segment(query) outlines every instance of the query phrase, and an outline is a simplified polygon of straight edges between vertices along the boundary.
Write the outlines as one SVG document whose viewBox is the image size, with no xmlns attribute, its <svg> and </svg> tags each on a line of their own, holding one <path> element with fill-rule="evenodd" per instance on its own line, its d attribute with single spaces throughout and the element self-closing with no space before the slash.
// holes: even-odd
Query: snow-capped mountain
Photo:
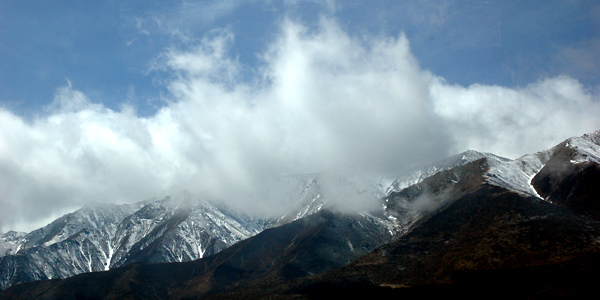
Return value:
<svg viewBox="0 0 600 300">
<path fill-rule="evenodd" d="M 220 252 L 195 261 L 176 264 L 131 264 L 117 270 L 74 277 L 60 281 L 35 282 L 13 287 L 0 293 L 5 299 L 54 298 L 75 299 L 89 297 L 104 299 L 123 298 L 208 299 L 262 299 L 266 296 L 284 299 L 346 298 L 354 296 L 385 298 L 417 297 L 446 298 L 453 295 L 518 299 L 569 297 L 585 298 L 597 292 L 596 282 L 600 275 L 600 187 L 600 132 L 569 139 L 550 149 L 511 160 L 491 154 L 470 151 L 427 166 L 411 170 L 392 180 L 383 197 L 377 199 L 377 209 L 360 213 L 335 212 L 335 195 L 329 194 L 339 184 L 360 195 L 381 189 L 379 185 L 356 185 L 367 181 L 359 180 L 351 173 L 340 172 L 305 175 L 298 183 L 300 204 L 288 215 L 296 221 L 271 227 Z M 412 180 L 413 184 L 400 189 L 403 184 Z"/>
<path fill-rule="evenodd" d="M 194 260 L 215 254 L 268 228 L 281 226 L 326 210 L 343 211 L 344 204 L 357 206 L 363 210 L 355 220 L 368 220 L 372 232 L 379 232 L 375 236 L 394 238 L 401 237 L 454 197 L 440 193 L 439 189 L 457 192 L 454 185 L 482 178 L 486 184 L 509 190 L 527 197 L 533 196 L 541 201 L 553 201 L 553 192 L 534 182 L 547 172 L 555 173 L 557 161 L 574 166 L 600 162 L 600 131 L 583 136 L 571 138 L 550 149 L 527 155 L 513 160 L 486 153 L 468 151 L 431 164 L 406 170 L 396 175 L 334 170 L 311 174 L 286 176 L 283 180 L 293 188 L 289 195 L 294 198 L 295 206 L 286 213 L 271 219 L 255 218 L 206 201 L 200 201 L 185 193 L 176 197 L 124 205 L 106 204 L 91 204 L 75 212 L 64 216 L 44 227 L 27 234 L 11 232 L 0 235 L 0 289 L 22 282 L 50 278 L 63 278 L 87 272 L 108 270 L 135 262 L 178 262 Z M 438 191 L 429 191 L 433 185 Z"/>
<path fill-rule="evenodd" d="M 396 235 L 406 232 L 424 213 L 423 202 L 410 202 L 404 198 L 397 198 L 400 191 L 411 193 L 416 191 L 423 180 L 441 172 L 454 169 L 454 178 L 450 181 L 458 181 L 462 175 L 457 167 L 479 160 L 484 159 L 486 168 L 485 174 L 486 182 L 494 185 L 541 198 L 531 184 L 531 179 L 545 166 L 556 147 L 551 149 L 525 155 L 513 160 L 492 154 L 470 150 L 427 165 L 412 168 L 393 175 L 372 172 L 368 173 L 346 170 L 342 171 L 337 170 L 304 175 L 295 177 L 298 185 L 296 189 L 299 196 L 295 206 L 290 212 L 279 219 L 277 224 L 284 224 L 335 206 L 332 202 L 332 190 L 336 193 L 352 193 L 362 196 L 361 201 L 372 201 L 379 204 L 382 210 L 371 210 L 364 213 L 372 215 L 385 227 Z M 394 208 L 388 207 L 389 202 L 394 197 L 396 201 Z"/>
<path fill-rule="evenodd" d="M 90 204 L 75 212 L 66 215 L 46 226 L 27 234 L 11 232 L 2 235 L 2 245 L 4 256 L 0 258 L 0 289 L 22 282 L 42 279 L 63 278 L 86 272 L 103 271 L 134 262 L 164 262 L 187 261 L 216 253 L 242 240 L 261 232 L 270 223 L 266 220 L 245 216 L 223 207 L 218 207 L 202 201 L 190 201 L 189 197 L 183 196 L 178 199 L 169 198 L 123 205 L 107 204 Z"/>
</svg>

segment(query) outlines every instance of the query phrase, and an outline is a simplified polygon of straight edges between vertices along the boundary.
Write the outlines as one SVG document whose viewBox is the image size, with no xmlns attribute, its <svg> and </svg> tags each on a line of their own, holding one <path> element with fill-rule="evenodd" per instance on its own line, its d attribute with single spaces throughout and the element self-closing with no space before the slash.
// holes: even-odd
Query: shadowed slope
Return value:
<svg viewBox="0 0 600 300">
<path fill-rule="evenodd" d="M 524 299 L 558 296 L 582 296 L 596 291 L 595 283 L 600 277 L 600 222 L 581 214 L 574 213 L 572 209 L 547 202 L 535 197 L 485 183 L 485 161 L 476 161 L 463 168 L 470 176 L 457 177 L 457 169 L 442 172 L 418 185 L 399 192 L 396 196 L 417 200 L 425 195 L 430 199 L 446 199 L 408 233 L 358 259 L 346 267 L 323 274 L 299 279 L 276 287 L 259 286 L 239 292 L 223 295 L 222 299 L 260 298 L 269 293 L 273 298 L 322 299 L 352 296 L 408 296 L 416 298 L 438 298 L 458 295 L 481 299 L 493 299 L 505 297 Z M 582 195 L 573 199 L 573 204 L 595 200 L 588 196 L 598 192 L 600 186 L 591 187 L 580 182 L 594 181 L 593 173 L 581 172 L 574 179 L 570 195 Z"/>
</svg>

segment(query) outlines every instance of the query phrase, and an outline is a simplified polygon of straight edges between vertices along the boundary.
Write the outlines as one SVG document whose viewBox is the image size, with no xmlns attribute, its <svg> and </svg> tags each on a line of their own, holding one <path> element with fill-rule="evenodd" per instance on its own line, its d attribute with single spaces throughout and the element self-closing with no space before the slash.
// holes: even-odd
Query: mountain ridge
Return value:
<svg viewBox="0 0 600 300">
<path fill-rule="evenodd" d="M 340 264 L 332 253 L 354 248 L 357 243 L 344 239 L 363 235 L 358 230 L 350 234 L 337 225 L 332 236 L 309 226 L 305 228 L 304 236 L 325 242 L 321 244 L 283 242 L 273 249 L 284 267 L 295 261 L 284 251 L 294 243 L 301 253 L 327 253 L 325 263 L 304 265 L 315 272 L 286 273 L 255 255 L 259 267 L 237 262 L 230 255 L 236 248 L 189 263 L 195 267 L 177 265 L 176 269 L 195 269 L 189 277 L 173 279 L 177 284 L 167 284 L 169 292 L 162 296 L 175 299 L 200 296 L 242 298 L 264 292 L 285 298 L 290 295 L 314 298 L 310 291 L 338 290 L 342 292 L 349 292 L 348 282 L 359 282 L 364 291 L 400 293 L 399 289 L 390 287 L 434 285 L 456 287 L 460 285 L 459 273 L 473 279 L 474 274 L 498 274 L 503 267 L 509 273 L 519 269 L 534 272 L 546 266 L 552 270 L 572 267 L 572 262 L 599 254 L 598 242 L 599 190 L 594 183 L 599 181 L 600 131 L 582 136 L 570 138 L 552 148 L 512 160 L 485 153 L 469 151 L 427 166 L 407 172 L 410 176 L 394 179 L 378 202 L 381 210 L 359 214 L 346 220 L 348 214 L 327 210 L 326 201 L 316 189 L 304 199 L 309 206 L 315 203 L 322 206 L 307 215 L 276 226 L 239 241 L 235 246 L 262 240 L 270 232 L 283 232 L 298 223 L 329 214 L 332 224 L 346 224 L 350 228 L 359 224 L 372 224 L 369 235 L 374 241 L 364 256 L 348 258 Z M 119 268 L 119 273 L 135 270 L 156 270 L 167 265 L 146 266 L 130 260 L 131 267 Z M 50 286 L 60 294 L 59 286 L 45 282 L 27 284 L 27 286 Z M 543 251 L 549 244 L 558 254 L 553 256 Z M 17 287 L 8 289 L 4 295 L 19 295 Z M 583 250 L 579 251 L 559 239 L 563 237 Z M 523 240 L 530 249 L 510 240 Z M 524 259 L 539 262 L 531 264 L 523 263 Z M 393 281 L 381 280 L 382 274 L 386 276 Z M 222 262 L 209 267 L 215 259 Z M 251 255 L 246 248 L 241 255 Z M 100 276 L 93 273 L 83 277 Z M 387 237 L 385 242 L 376 236 Z M 319 184 L 313 182 L 309 190 Z M 267 286 L 276 283 L 275 289 Z"/>
<path fill-rule="evenodd" d="M 406 175 L 397 175 L 394 179 L 381 174 L 367 175 L 348 170 L 342 171 L 329 170 L 328 172 L 301 175 L 291 180 L 296 180 L 298 199 L 288 213 L 272 220 L 257 218 L 255 224 L 244 224 L 256 230 L 241 233 L 239 225 L 253 218 L 223 207 L 215 208 L 210 202 L 193 200 L 191 194 L 184 192 L 175 198 L 170 197 L 156 200 L 146 200 L 131 204 L 113 204 L 91 203 L 72 213 L 66 214 L 46 226 L 28 233 L 14 233 L 0 239 L 5 255 L 0 257 L 0 290 L 20 282 L 43 279 L 64 278 L 85 272 L 102 271 L 140 261 L 153 263 L 192 260 L 216 253 L 241 240 L 249 237 L 269 227 L 283 225 L 337 205 L 332 199 L 332 191 L 341 191 L 347 195 L 353 193 L 360 194 L 361 200 L 373 202 L 370 207 L 381 207 L 383 214 L 378 217 L 379 222 L 389 233 L 407 231 L 416 215 L 408 210 L 399 220 L 385 213 L 385 205 L 379 200 L 392 190 L 391 185 L 399 186 L 398 179 Z M 412 172 L 426 173 L 444 169 L 444 165 L 458 165 L 483 154 L 476 154 L 473 150 L 458 155 L 462 159 L 451 158 L 415 169 Z M 211 220 L 213 228 L 232 221 L 236 230 L 215 232 L 207 235 L 219 237 L 213 239 L 193 228 L 204 221 L 191 219 L 189 214 Z M 209 214 L 201 213 L 201 206 L 213 212 Z M 223 208 L 227 213 L 214 213 Z M 180 205 L 187 208 L 176 211 Z M 57 245 L 63 243 L 65 250 Z"/>
</svg>

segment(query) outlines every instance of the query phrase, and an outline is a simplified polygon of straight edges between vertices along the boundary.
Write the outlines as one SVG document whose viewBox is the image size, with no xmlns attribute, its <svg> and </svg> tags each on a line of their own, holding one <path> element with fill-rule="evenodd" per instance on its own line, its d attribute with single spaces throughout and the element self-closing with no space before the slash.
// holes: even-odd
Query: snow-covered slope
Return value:
<svg viewBox="0 0 600 300">
<path fill-rule="evenodd" d="M 572 137 L 560 143 L 551 149 L 531 154 L 525 155 L 515 160 L 510 160 L 498 157 L 489 157 L 487 162 L 491 165 L 488 174 L 488 182 L 492 184 L 504 187 L 519 192 L 536 196 L 537 197 L 543 199 L 537 192 L 531 183 L 532 178 L 548 163 L 553 154 L 565 148 L 569 148 L 569 160 L 571 164 L 576 164 L 588 161 L 600 163 L 600 130 L 580 137 Z"/>
<path fill-rule="evenodd" d="M 551 150 L 549 150 L 523 156 L 517 159 L 512 160 L 492 155 L 487 157 L 487 161 L 489 169 L 486 175 L 488 183 L 526 194 L 532 195 L 541 198 L 531 184 L 531 180 L 542 168 L 547 162 L 551 154 Z"/>
<path fill-rule="evenodd" d="M 580 137 L 573 137 L 568 139 L 563 143 L 560 144 L 556 147 L 559 147 L 564 144 L 565 146 L 571 148 L 576 149 L 576 155 L 572 158 L 571 163 L 579 163 L 587 161 L 591 161 L 596 163 L 600 163 L 600 130 L 593 133 L 585 134 Z"/>
<path fill-rule="evenodd" d="M 6 233 L 0 234 L 0 257 L 2 256 L 9 255 L 17 253 L 26 241 L 25 237 L 27 234 L 23 232 L 10 231 Z"/>
<path fill-rule="evenodd" d="M 27 234 L 11 232 L 2 235 L 2 246 L 5 255 L 0 258 L 0 289 L 22 282 L 42 279 L 63 278 L 86 272 L 109 270 L 135 261 L 152 262 L 169 262 L 194 260 L 220 251 L 241 240 L 261 232 L 270 223 L 264 219 L 253 218 L 234 212 L 226 208 L 213 206 L 207 202 L 191 201 L 186 195 L 175 199 L 169 198 L 126 205 L 104 204 L 94 204 L 88 205 L 77 211 L 64 216 L 44 227 Z"/>
<path fill-rule="evenodd" d="M 427 165 L 413 168 L 407 170 L 398 175 L 386 191 L 387 196 L 388 195 L 394 192 L 398 192 L 403 189 L 420 182 L 424 179 L 442 171 L 448 170 L 456 167 L 492 155 L 472 150 L 469 150 L 464 152 Z"/>
<path fill-rule="evenodd" d="M 243 239 L 250 237 L 262 231 L 270 224 L 268 220 L 246 216 L 223 207 L 217 207 L 205 201 L 189 201 L 189 199 L 180 199 L 176 201 L 169 198 L 163 200 L 152 202 L 127 218 L 119 224 L 114 244 L 115 253 L 110 266 L 118 266 L 137 261 L 152 262 L 167 262 L 192 260 L 216 253 Z"/>
<path fill-rule="evenodd" d="M 515 191 L 540 197 L 531 185 L 531 180 L 547 162 L 554 149 L 550 149 L 536 153 L 526 155 L 514 160 L 505 158 L 489 153 L 484 153 L 472 150 L 467 151 L 430 164 L 409 169 L 394 175 L 373 172 L 369 173 L 346 170 L 332 170 L 317 173 L 293 176 L 287 177 L 288 183 L 292 181 L 296 191 L 291 195 L 296 195 L 295 206 L 277 221 L 277 225 L 284 224 L 307 216 L 328 208 L 333 208 L 345 204 L 339 202 L 333 203 L 332 197 L 344 192 L 346 198 L 356 197 L 353 201 L 364 201 L 377 203 L 375 205 L 362 207 L 380 207 L 381 209 L 369 210 L 362 213 L 369 215 L 395 235 L 405 233 L 423 215 L 420 207 L 411 203 L 396 203 L 392 212 L 387 207 L 390 196 L 403 190 L 415 186 L 425 179 L 443 171 L 447 171 L 480 159 L 485 159 L 488 170 L 485 175 L 487 183 L 504 187 Z M 347 203 L 356 206 L 356 204 Z"/>
</svg>

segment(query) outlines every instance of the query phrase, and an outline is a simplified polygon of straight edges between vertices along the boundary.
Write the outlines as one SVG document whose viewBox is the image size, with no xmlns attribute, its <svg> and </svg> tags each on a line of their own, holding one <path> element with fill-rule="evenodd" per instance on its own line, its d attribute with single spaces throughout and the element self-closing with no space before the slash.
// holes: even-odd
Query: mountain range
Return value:
<svg viewBox="0 0 600 300">
<path fill-rule="evenodd" d="M 549 149 L 511 160 L 488 153 L 468 151 L 429 165 L 415 168 L 390 176 L 335 171 L 289 177 L 297 188 L 293 194 L 295 206 L 285 214 L 267 218 L 252 217 L 229 208 L 196 199 L 185 193 L 176 197 L 124 205 L 93 204 L 58 219 L 47 226 L 28 233 L 8 232 L 0 236 L 0 284 L 2 299 L 188 299 L 206 298 L 225 299 L 275 298 L 314 299 L 350 296 L 409 296 L 419 298 L 437 298 L 460 295 L 476 298 L 520 298 L 575 297 L 594 292 L 594 282 L 600 278 L 600 130 L 583 136 L 570 138 Z M 332 183 L 356 194 L 369 196 L 360 199 L 374 202 L 371 209 L 359 212 L 345 211 L 333 204 Z"/>
</svg>

